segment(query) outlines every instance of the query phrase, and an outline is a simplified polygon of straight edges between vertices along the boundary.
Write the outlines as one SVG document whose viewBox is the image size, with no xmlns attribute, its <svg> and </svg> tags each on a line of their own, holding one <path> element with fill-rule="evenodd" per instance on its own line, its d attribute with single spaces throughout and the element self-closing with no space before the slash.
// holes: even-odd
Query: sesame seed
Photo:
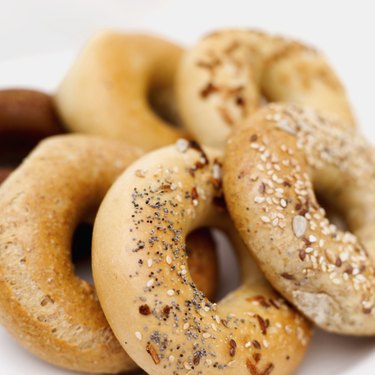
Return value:
<svg viewBox="0 0 375 375">
<path fill-rule="evenodd" d="M 286 206 L 287 208 L 287 201 L 285 199 L 281 199 L 280 202 L 281 207 L 285 208 Z"/>
<path fill-rule="evenodd" d="M 140 178 L 144 178 L 146 174 L 146 172 L 144 170 L 138 169 L 135 171 L 135 176 L 139 177 Z"/>
<path fill-rule="evenodd" d="M 270 218 L 267 216 L 263 215 L 262 217 L 261 215 L 261 220 L 265 223 L 269 223 L 270 222 Z"/>
<path fill-rule="evenodd" d="M 203 338 L 205 338 L 206 339 L 211 337 L 211 334 L 206 332 L 207 333 L 203 333 Z"/>
<path fill-rule="evenodd" d="M 178 139 L 176 142 L 176 147 L 177 151 L 181 153 L 185 153 L 188 150 L 189 146 L 189 142 L 185 139 Z"/>
<path fill-rule="evenodd" d="M 137 332 L 136 330 L 135 335 L 138 340 L 142 340 L 142 335 L 138 330 Z"/>
<path fill-rule="evenodd" d="M 190 325 L 188 324 L 190 323 L 186 323 L 183 325 L 183 329 L 186 330 L 188 329 Z"/>
<path fill-rule="evenodd" d="M 173 363 L 175 359 L 176 358 L 172 355 L 170 355 L 168 359 L 169 359 L 169 362 Z"/>
<path fill-rule="evenodd" d="M 146 285 L 147 287 L 151 287 L 154 283 L 154 279 L 151 279 L 147 281 Z"/>
<path fill-rule="evenodd" d="M 220 165 L 215 163 L 214 165 L 213 163 L 212 171 L 212 175 L 215 179 L 220 180 L 221 178 L 221 169 Z"/>
<path fill-rule="evenodd" d="M 310 235 L 308 239 L 309 239 L 309 242 L 313 243 L 317 241 L 316 237 L 314 235 Z"/>
<path fill-rule="evenodd" d="M 250 348 L 252 345 L 251 341 L 249 341 L 245 343 L 245 348 Z"/>
<path fill-rule="evenodd" d="M 147 263 L 149 268 L 150 267 L 151 267 L 153 263 L 153 260 L 152 259 L 148 259 Z"/>
<path fill-rule="evenodd" d="M 296 237 L 300 237 L 304 235 L 306 231 L 307 226 L 307 222 L 305 218 L 302 216 L 298 215 L 293 218 L 293 220 L 292 225 L 293 231 Z"/>
<path fill-rule="evenodd" d="M 166 259 L 167 264 L 171 264 L 172 262 L 172 260 L 170 256 L 168 255 L 167 254 Z"/>
<path fill-rule="evenodd" d="M 174 290 L 172 289 L 171 289 L 167 290 L 168 297 L 169 296 L 173 296 L 174 294 Z"/>
<path fill-rule="evenodd" d="M 341 261 L 343 262 L 349 259 L 349 255 L 346 251 L 345 253 L 341 253 L 340 256 Z"/>
<path fill-rule="evenodd" d="M 254 202 L 257 203 L 262 203 L 266 200 L 265 199 L 264 197 L 257 196 L 254 198 Z"/>
</svg>

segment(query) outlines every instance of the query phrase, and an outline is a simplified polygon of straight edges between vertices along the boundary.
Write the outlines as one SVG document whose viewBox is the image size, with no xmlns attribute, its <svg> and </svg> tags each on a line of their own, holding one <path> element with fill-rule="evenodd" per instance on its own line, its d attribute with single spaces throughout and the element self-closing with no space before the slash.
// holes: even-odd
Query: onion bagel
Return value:
<svg viewBox="0 0 375 375">
<path fill-rule="evenodd" d="M 338 116 L 346 122 L 349 128 L 354 125 L 353 117 L 343 85 L 321 54 L 309 47 L 298 42 L 255 31 L 239 29 L 237 30 L 222 30 L 208 35 L 186 53 L 180 65 L 176 87 L 180 114 L 184 125 L 201 143 L 217 147 L 224 147 L 227 138 L 234 125 L 238 124 L 260 106 L 262 99 L 272 102 L 279 101 L 296 103 Z"/>
</svg>

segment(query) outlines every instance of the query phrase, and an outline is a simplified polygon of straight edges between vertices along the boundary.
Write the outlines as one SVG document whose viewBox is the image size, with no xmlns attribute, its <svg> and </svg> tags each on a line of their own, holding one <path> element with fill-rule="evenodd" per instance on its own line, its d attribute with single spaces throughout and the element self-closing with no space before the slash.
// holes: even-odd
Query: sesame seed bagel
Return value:
<svg viewBox="0 0 375 375">
<path fill-rule="evenodd" d="M 4 183 L 0 189 L 0 317 L 3 324 L 22 345 L 36 355 L 51 363 L 68 369 L 93 373 L 115 373 L 137 368 L 135 364 L 120 346 L 108 325 L 100 306 L 93 286 L 76 276 L 71 258 L 71 243 L 75 229 L 79 223 L 92 216 L 109 187 L 124 168 L 143 153 L 138 149 L 121 142 L 82 135 L 65 135 L 44 140 L 18 169 Z M 213 242 L 206 232 L 192 233 L 188 245 L 192 256 L 189 265 L 200 286 L 211 295 L 216 289 L 216 261 Z"/>
<path fill-rule="evenodd" d="M 59 87 L 55 97 L 57 109 L 70 131 L 94 134 L 123 140 L 147 150 L 154 149 L 175 142 L 182 134 L 177 128 L 173 128 L 170 123 L 160 118 L 151 107 L 150 102 L 154 104 L 161 113 L 172 121 L 177 123 L 174 94 L 174 81 L 177 68 L 182 52 L 181 48 L 176 45 L 159 38 L 147 35 L 126 34 L 111 32 L 101 32 L 92 38 L 81 52 Z"/>
<path fill-rule="evenodd" d="M 374 271 L 375 249 L 374 224 L 375 186 L 374 179 L 375 151 L 357 131 L 350 130 L 334 119 L 325 118 L 316 112 L 293 105 L 272 104 L 260 110 L 250 118 L 242 129 L 237 129 L 229 140 L 226 151 L 224 171 L 224 189 L 230 213 L 244 241 L 249 247 L 271 284 L 312 321 L 324 329 L 333 332 L 352 335 L 375 335 L 375 276 Z M 317 192 L 338 209 L 352 232 L 338 230 L 327 218 L 325 211 L 316 199 Z"/>
<path fill-rule="evenodd" d="M 183 123 L 190 132 L 202 143 L 222 148 L 232 128 L 259 107 L 264 99 L 270 102 L 279 101 L 296 103 L 338 116 L 347 123 L 349 128 L 354 125 L 353 117 L 343 85 L 321 54 L 305 45 L 295 41 L 259 32 L 241 29 L 235 30 L 221 30 L 205 37 L 186 53 L 180 65 L 177 81 L 177 91 L 178 105 Z"/>
<path fill-rule="evenodd" d="M 202 148 L 195 142 L 179 140 L 176 144 L 153 152 L 136 161 L 113 185 L 101 205 L 94 225 L 93 244 L 93 273 L 99 299 L 108 320 L 120 343 L 140 367 L 150 374 L 236 374 L 291 374 L 301 360 L 310 336 L 309 327 L 305 320 L 276 294 L 251 261 L 248 250 L 241 245 L 236 246 L 239 253 L 243 279 L 243 284 L 218 304 L 210 302 L 194 283 L 186 266 L 185 237 L 190 231 L 203 225 L 214 226 L 228 231 L 235 243 L 240 241 L 238 235 L 234 234 L 222 205 L 223 201 L 220 176 L 220 153 L 212 149 Z M 142 171 L 141 178 L 137 171 Z"/>
</svg>

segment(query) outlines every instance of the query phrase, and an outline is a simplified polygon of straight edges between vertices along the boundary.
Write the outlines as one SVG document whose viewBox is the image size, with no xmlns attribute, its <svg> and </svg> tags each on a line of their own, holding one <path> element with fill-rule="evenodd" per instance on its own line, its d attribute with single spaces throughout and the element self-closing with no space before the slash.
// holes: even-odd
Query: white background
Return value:
<svg viewBox="0 0 375 375">
<path fill-rule="evenodd" d="M 310 43 L 323 51 L 345 83 L 362 130 L 375 142 L 375 107 L 374 103 L 375 73 L 375 57 L 374 46 L 375 28 L 373 2 L 369 0 L 345 1 L 257 0 L 228 0 L 222 1 L 182 0 L 0 0 L 0 87 L 15 85 L 26 85 L 51 90 L 57 85 L 81 45 L 92 33 L 101 28 L 111 27 L 126 30 L 155 32 L 186 44 L 192 43 L 204 33 L 218 27 L 229 26 L 258 28 L 294 37 Z M 297 375 L 371 375 L 375 373 L 375 339 L 349 339 L 318 332 L 305 362 Z M 0 375 L 26 374 L 30 375 L 63 374 L 67 373 L 44 364 L 19 348 L 2 328 L 0 328 Z"/>
</svg>

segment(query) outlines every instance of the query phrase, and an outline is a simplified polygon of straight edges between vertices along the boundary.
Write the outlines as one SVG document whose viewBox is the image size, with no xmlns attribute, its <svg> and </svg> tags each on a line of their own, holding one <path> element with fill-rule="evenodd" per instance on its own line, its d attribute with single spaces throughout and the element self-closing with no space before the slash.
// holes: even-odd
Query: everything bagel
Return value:
<svg viewBox="0 0 375 375">
<path fill-rule="evenodd" d="M 375 151 L 357 132 L 332 119 L 327 119 L 315 112 L 292 105 L 273 104 L 263 108 L 250 118 L 244 127 L 236 130 L 229 140 L 226 152 L 224 170 L 224 189 L 230 213 L 245 242 L 251 249 L 261 268 L 273 286 L 301 311 L 318 325 L 327 330 L 338 333 L 375 336 L 375 277 L 374 273 L 375 247 L 374 225 L 375 185 L 374 181 Z M 317 201 L 315 191 L 321 195 L 339 210 L 352 233 L 340 231 L 328 221 L 324 210 Z"/>
<path fill-rule="evenodd" d="M 71 244 L 74 231 L 78 224 L 88 217 L 92 217 L 105 193 L 117 176 L 134 160 L 141 155 L 141 150 L 120 142 L 102 139 L 91 136 L 65 135 L 44 140 L 0 188 L 0 317 L 3 324 L 24 347 L 48 362 L 71 370 L 95 373 L 115 373 L 137 368 L 134 363 L 119 345 L 106 321 L 99 304 L 93 286 L 76 276 L 71 258 Z M 209 293 L 214 292 L 216 266 L 213 246 L 207 234 L 203 232 L 194 234 L 189 243 L 190 250 L 193 254 L 191 267 L 200 285 Z M 200 253 L 199 260 L 194 254 L 195 250 Z"/>
<path fill-rule="evenodd" d="M 178 106 L 184 125 L 200 142 L 217 147 L 223 147 L 232 128 L 259 107 L 263 98 L 270 102 L 279 101 L 296 103 L 338 116 L 346 122 L 349 127 L 354 125 L 354 121 L 345 91 L 339 79 L 321 54 L 301 43 L 259 32 L 239 29 L 237 30 L 224 30 L 209 34 L 185 54 L 178 71 L 177 88 Z"/>
<path fill-rule="evenodd" d="M 100 208 L 94 225 L 93 244 L 93 274 L 100 302 L 111 326 L 119 341 L 140 367 L 150 374 L 203 374 L 207 375 L 220 373 L 225 374 L 290 374 L 300 362 L 309 340 L 309 328 L 304 319 L 276 295 L 251 261 L 247 249 L 242 249 L 240 262 L 243 274 L 243 285 L 218 304 L 211 303 L 195 285 L 186 266 L 185 237 L 192 230 L 203 225 L 211 225 L 228 229 L 229 223 L 222 206 L 219 152 L 202 148 L 195 142 L 179 140 L 176 144 L 153 152 L 136 161 L 115 183 L 106 196 Z M 140 178 L 137 171 L 141 171 L 145 178 Z"/>
<path fill-rule="evenodd" d="M 174 88 L 174 81 L 177 68 L 182 52 L 181 48 L 171 43 L 152 36 L 102 32 L 90 40 L 77 59 L 60 86 L 55 98 L 57 108 L 69 129 L 73 131 L 93 134 L 120 139 L 148 150 L 160 147 L 175 142 L 182 134 L 177 128 L 173 128 L 169 122 L 160 118 L 151 107 L 150 101 L 173 122 L 177 121 L 176 116 Z"/>
</svg>

